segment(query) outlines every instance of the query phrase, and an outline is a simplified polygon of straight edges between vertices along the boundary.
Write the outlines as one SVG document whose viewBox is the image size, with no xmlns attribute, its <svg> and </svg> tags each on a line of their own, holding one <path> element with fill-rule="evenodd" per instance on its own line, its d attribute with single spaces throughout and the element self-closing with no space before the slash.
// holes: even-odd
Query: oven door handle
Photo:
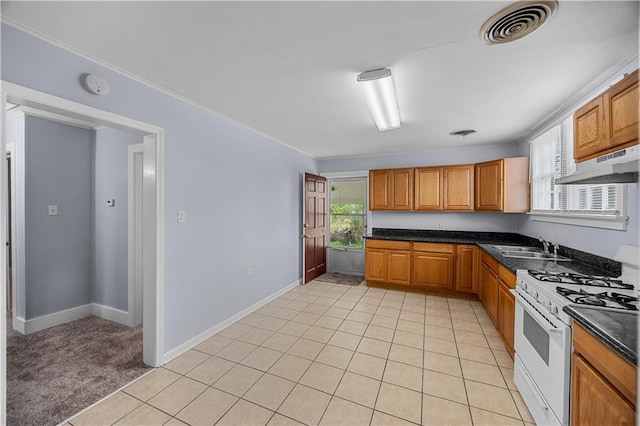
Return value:
<svg viewBox="0 0 640 426">
<path fill-rule="evenodd" d="M 527 306 L 529 303 L 524 297 L 516 292 L 515 294 L 517 302 L 521 304 L 523 308 L 536 322 L 539 326 L 549 333 L 557 333 L 561 334 L 563 331 L 555 326 L 553 323 L 541 315 L 536 309 L 531 306 L 531 309 Z M 551 324 L 551 327 L 548 325 Z"/>
</svg>

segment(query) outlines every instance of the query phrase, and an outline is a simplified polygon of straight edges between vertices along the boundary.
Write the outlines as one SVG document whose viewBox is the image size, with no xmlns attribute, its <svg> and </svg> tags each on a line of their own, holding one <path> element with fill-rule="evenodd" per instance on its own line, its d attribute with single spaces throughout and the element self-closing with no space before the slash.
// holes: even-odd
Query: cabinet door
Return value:
<svg viewBox="0 0 640 426">
<path fill-rule="evenodd" d="M 390 204 L 390 179 L 389 181 L 390 174 L 388 170 L 370 170 L 369 175 L 369 210 L 384 210 L 389 208 Z"/>
<path fill-rule="evenodd" d="M 515 299 L 514 295 L 510 293 L 508 284 L 501 280 L 499 280 L 498 293 L 498 329 L 503 338 L 507 350 L 513 359 L 514 353 L 514 335 L 515 313 Z"/>
<path fill-rule="evenodd" d="M 456 263 L 455 286 L 456 291 L 475 294 L 478 294 L 478 272 L 476 268 L 479 255 L 477 247 L 472 245 L 457 245 L 456 250 L 455 263 Z"/>
<path fill-rule="evenodd" d="M 431 167 L 429 168 L 420 168 L 415 170 L 415 183 L 414 187 L 415 197 L 414 206 L 415 210 L 443 210 L 443 191 L 442 168 L 438 167 Z"/>
<path fill-rule="evenodd" d="M 413 169 L 408 168 L 406 169 L 392 169 L 389 171 L 390 175 L 390 202 L 389 209 L 398 210 L 411 210 L 413 207 L 413 188 L 414 184 L 413 179 Z"/>
<path fill-rule="evenodd" d="M 495 325 L 497 326 L 498 322 L 498 277 L 496 273 L 488 267 L 486 263 L 482 262 L 481 264 L 480 287 L 480 297 L 487 312 Z"/>
<path fill-rule="evenodd" d="M 571 421 L 572 425 L 636 425 L 636 414 L 632 406 L 615 391 L 608 382 L 603 379 L 583 358 L 574 353 L 572 359 L 572 382 Z"/>
<path fill-rule="evenodd" d="M 387 282 L 394 284 L 405 285 L 410 285 L 411 257 L 410 251 L 398 250 L 388 250 L 387 271 L 388 273 L 387 278 Z"/>
<path fill-rule="evenodd" d="M 413 278 L 412 285 L 419 286 L 429 287 L 438 289 L 453 290 L 454 258 L 453 254 L 446 253 L 424 252 L 413 252 Z"/>
<path fill-rule="evenodd" d="M 444 210 L 474 210 L 474 164 L 468 165 L 452 166 L 443 168 L 444 192 L 443 203 Z"/>
<path fill-rule="evenodd" d="M 606 149 L 604 118 L 604 111 L 603 97 L 600 96 L 576 111 L 574 115 L 574 156 L 575 160 L 585 159 L 593 154 Z"/>
<path fill-rule="evenodd" d="M 499 211 L 503 210 L 503 160 L 497 160 L 478 164 L 475 166 L 476 174 L 475 187 L 476 191 L 475 198 L 475 204 L 476 210 L 495 211 Z"/>
<path fill-rule="evenodd" d="M 615 85 L 605 92 L 604 97 L 605 119 L 604 118 L 606 145 L 607 148 L 612 148 L 628 146 L 638 142 L 638 132 L 640 93 L 638 82 L 638 70 Z"/>
<path fill-rule="evenodd" d="M 385 282 L 387 279 L 387 250 L 371 248 L 367 248 L 365 251 L 365 279 L 371 281 L 376 281 Z"/>
</svg>

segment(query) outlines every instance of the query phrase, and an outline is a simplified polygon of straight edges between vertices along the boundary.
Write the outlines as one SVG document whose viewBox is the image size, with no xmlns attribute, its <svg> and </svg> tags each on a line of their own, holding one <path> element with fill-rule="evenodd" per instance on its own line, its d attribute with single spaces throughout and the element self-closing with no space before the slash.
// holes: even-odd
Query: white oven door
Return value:
<svg viewBox="0 0 640 426">
<path fill-rule="evenodd" d="M 571 340 L 571 328 L 553 317 L 548 318 L 539 311 L 520 294 L 516 293 L 515 346 L 515 351 L 517 355 L 516 369 L 525 371 L 514 371 L 514 376 L 516 383 L 527 403 L 537 424 L 546 424 L 557 423 L 568 426 L 569 420 L 570 362 Z M 553 417 L 550 416 L 549 410 L 553 411 Z M 555 417 L 557 421 L 551 421 Z"/>
</svg>

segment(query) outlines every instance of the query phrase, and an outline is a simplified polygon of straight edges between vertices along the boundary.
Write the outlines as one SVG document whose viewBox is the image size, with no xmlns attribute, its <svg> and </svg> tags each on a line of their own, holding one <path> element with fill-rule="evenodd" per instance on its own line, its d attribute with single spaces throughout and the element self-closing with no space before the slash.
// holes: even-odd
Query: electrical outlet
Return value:
<svg viewBox="0 0 640 426">
<path fill-rule="evenodd" d="M 57 216 L 58 214 L 58 206 L 56 205 L 48 205 L 48 215 L 51 216 Z"/>
<path fill-rule="evenodd" d="M 253 267 L 249 267 L 247 270 L 247 275 L 250 276 L 254 274 L 254 269 Z"/>
<path fill-rule="evenodd" d="M 185 223 L 186 221 L 186 211 L 184 210 L 178 210 L 177 215 L 177 222 L 180 223 Z"/>
</svg>

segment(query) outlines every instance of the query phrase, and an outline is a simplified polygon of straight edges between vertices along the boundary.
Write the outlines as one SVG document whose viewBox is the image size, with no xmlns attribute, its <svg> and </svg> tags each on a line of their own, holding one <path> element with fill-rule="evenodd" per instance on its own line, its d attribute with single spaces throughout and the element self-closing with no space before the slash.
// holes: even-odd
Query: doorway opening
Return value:
<svg viewBox="0 0 640 426">
<path fill-rule="evenodd" d="M 163 177 L 164 133 L 161 128 L 20 86 L 3 82 L 0 104 L 1 122 L 3 131 L 0 147 L 0 152 L 7 152 L 7 114 L 6 107 L 8 103 L 41 111 L 43 115 L 61 116 L 70 121 L 78 120 L 99 127 L 103 126 L 126 131 L 138 132 L 144 135 L 137 151 L 130 155 L 132 164 L 128 164 L 129 158 L 125 158 L 125 170 L 134 170 L 139 175 L 128 184 L 137 189 L 138 198 L 132 203 L 140 208 L 126 214 L 134 217 L 134 237 L 128 236 L 128 244 L 139 248 L 133 251 L 133 271 L 127 270 L 125 275 L 134 282 L 138 278 L 141 286 L 129 288 L 127 295 L 127 313 L 133 314 L 129 320 L 131 324 L 144 323 L 143 340 L 143 361 L 148 366 L 160 366 L 163 361 L 164 290 L 163 259 Z M 6 185 L 10 181 L 15 188 L 14 180 L 6 174 L 9 169 L 14 177 L 15 163 L 0 162 L 0 175 L 5 195 L 0 202 L 0 214 L 6 226 L 0 227 L 0 240 L 11 244 L 0 244 L 0 255 L 8 260 L 0 263 L 0 279 L 5 287 L 0 293 L 0 374 L 3 379 L 7 377 L 6 362 L 7 334 L 7 312 L 10 307 L 13 316 L 20 309 L 21 301 L 20 291 L 16 291 L 16 283 L 21 279 L 20 272 L 16 266 L 22 249 L 17 239 L 9 238 L 10 230 L 21 227 L 9 218 L 15 211 L 14 204 L 9 201 L 8 194 L 16 194 Z M 6 404 L 7 398 L 6 379 L 0 385 L 1 406 L 0 423 L 6 423 Z M 30 323 L 37 329 L 52 319 L 46 315 L 36 318 L 36 322 Z M 57 205 L 53 203 L 45 207 L 50 217 L 60 213 Z M 31 331 L 27 317 L 22 332 Z M 15 158 L 10 148 L 11 161 L 21 161 L 19 157 Z M 93 309 L 88 305 L 80 309 Z M 114 202 L 107 198 L 106 203 Z"/>
<path fill-rule="evenodd" d="M 363 177 L 351 177 L 349 178 L 332 178 L 328 179 L 329 197 L 329 246 L 327 260 L 327 272 L 338 273 L 346 275 L 364 275 L 364 237 L 367 233 L 367 179 Z"/>
</svg>

